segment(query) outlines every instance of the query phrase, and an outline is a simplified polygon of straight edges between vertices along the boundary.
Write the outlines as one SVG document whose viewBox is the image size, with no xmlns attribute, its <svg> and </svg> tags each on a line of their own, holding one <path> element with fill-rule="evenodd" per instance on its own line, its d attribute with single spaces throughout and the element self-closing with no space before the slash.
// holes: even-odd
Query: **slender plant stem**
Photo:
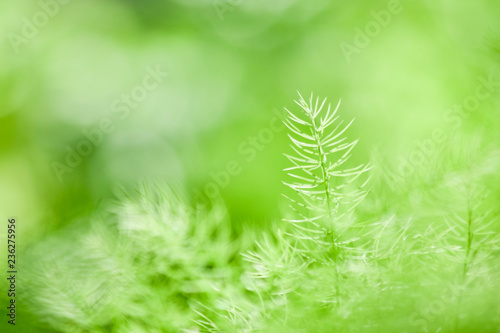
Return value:
<svg viewBox="0 0 500 333">
<path fill-rule="evenodd" d="M 462 287 L 465 287 L 466 277 L 470 264 L 469 260 L 472 244 L 473 239 L 472 226 L 473 219 L 472 218 L 472 211 L 470 203 L 470 199 L 467 202 L 468 219 L 467 222 L 468 225 L 467 230 L 467 243 L 466 250 L 463 267 L 462 278 Z M 459 294 L 459 298 L 457 304 L 458 308 L 457 315 L 455 323 L 455 330 L 457 330 L 459 326 L 460 322 L 460 310 L 462 305 L 463 299 L 464 290 L 462 289 Z"/>
<path fill-rule="evenodd" d="M 328 212 L 329 216 L 332 221 L 332 243 L 335 247 L 335 242 L 333 230 L 333 222 L 332 217 L 333 217 L 330 200 L 330 186 L 329 182 L 330 180 L 330 176 L 327 170 L 325 163 L 325 155 L 322 149 L 319 132 L 316 126 L 314 117 L 310 112 L 309 116 L 312 123 L 317 146 L 317 149 L 320 161 L 320 165 L 322 173 L 322 181 L 324 185 L 325 189 L 325 193 Z"/>
<path fill-rule="evenodd" d="M 468 219 L 467 224 L 468 222 L 467 239 L 467 243 L 466 254 L 464 259 L 463 276 L 462 280 L 465 282 L 465 278 L 470 265 L 469 260 L 472 243 L 473 239 L 472 226 L 472 211 L 470 207 L 470 203 L 468 201 Z"/>
<path fill-rule="evenodd" d="M 311 112 L 309 114 L 310 119 L 313 126 L 314 134 L 316 140 L 317 148 L 318 153 L 320 161 L 320 165 L 322 173 L 322 180 L 324 185 L 325 191 L 325 195 L 327 206 L 329 218 L 331 222 L 332 245 L 334 249 L 336 249 L 336 245 L 333 221 L 333 213 L 331 208 L 330 195 L 330 176 L 327 170 L 325 163 L 326 158 L 321 145 L 319 132 L 316 126 L 314 117 Z M 340 306 L 340 274 L 338 266 L 338 260 L 334 260 L 336 261 L 336 293 L 337 305 Z"/>
</svg>

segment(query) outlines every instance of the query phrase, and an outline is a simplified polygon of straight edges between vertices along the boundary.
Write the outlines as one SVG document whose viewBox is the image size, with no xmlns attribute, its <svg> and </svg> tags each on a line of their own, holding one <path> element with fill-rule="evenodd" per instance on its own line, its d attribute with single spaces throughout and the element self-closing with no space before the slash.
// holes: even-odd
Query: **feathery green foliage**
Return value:
<svg viewBox="0 0 500 333">
<path fill-rule="evenodd" d="M 330 104 L 325 108 L 326 98 L 320 102 L 319 98 L 314 99 L 312 93 L 308 103 L 299 93 L 300 99 L 296 102 L 301 111 L 297 114 L 285 109 L 289 116 L 284 122 L 291 133 L 288 135 L 292 143 L 293 155 L 285 155 L 294 165 L 284 170 L 294 181 L 284 183 L 297 194 L 295 198 L 285 196 L 291 203 L 290 207 L 297 217 L 285 220 L 294 225 L 296 229 L 293 235 L 301 244 L 310 241 L 328 246 L 335 251 L 345 244 L 340 238 L 346 230 L 345 222 L 366 193 L 363 189 L 366 185 L 367 181 L 359 186 L 354 186 L 354 182 L 370 168 L 366 164 L 351 168 L 344 168 L 358 140 L 349 143 L 344 135 L 353 121 L 343 126 L 343 122 L 337 114 L 340 104 L 340 100 L 333 112 Z"/>
<path fill-rule="evenodd" d="M 113 208 L 89 217 L 91 227 L 83 228 L 79 222 L 36 245 L 26 255 L 22 288 L 23 301 L 38 318 L 40 330 L 60 332 L 404 332 L 470 332 L 481 323 L 482 332 L 497 332 L 500 323 L 499 290 L 500 283 L 498 209 L 496 204 L 499 181 L 492 170 L 500 167 L 498 147 L 493 144 L 485 145 L 475 136 L 449 139 L 463 144 L 445 151 L 438 151 L 413 174 L 400 182 L 388 183 L 396 178 L 390 165 L 374 168 L 371 192 L 367 190 L 370 165 L 348 166 L 356 141 L 349 142 L 345 136 L 352 121 L 344 125 L 339 116 L 339 103 L 335 109 L 319 98 L 306 100 L 300 96 L 298 111 L 289 111 L 285 123 L 289 130 L 292 153 L 285 155 L 293 165 L 286 169 L 286 209 L 283 220 L 257 236 L 249 230 L 236 236 L 222 202 L 214 202 L 210 208 L 188 204 L 188 199 L 168 186 L 142 184 L 135 192 L 121 191 Z"/>
<path fill-rule="evenodd" d="M 237 270 L 241 245 L 232 235 L 226 212 L 220 204 L 210 209 L 202 207 L 190 208 L 177 191 L 165 186 L 143 184 L 135 193 L 123 192 L 119 194 L 119 200 L 110 214 L 100 217 L 94 216 L 89 230 L 68 230 L 58 237 L 48 240 L 30 251 L 29 266 L 23 268 L 30 271 L 32 279 L 26 282 L 25 302 L 30 303 L 44 325 L 61 332 L 166 332 L 178 332 L 193 326 L 196 314 L 190 308 L 193 303 L 209 302 L 225 284 L 233 284 L 238 281 Z M 54 252 L 56 242 L 60 250 Z"/>
</svg>

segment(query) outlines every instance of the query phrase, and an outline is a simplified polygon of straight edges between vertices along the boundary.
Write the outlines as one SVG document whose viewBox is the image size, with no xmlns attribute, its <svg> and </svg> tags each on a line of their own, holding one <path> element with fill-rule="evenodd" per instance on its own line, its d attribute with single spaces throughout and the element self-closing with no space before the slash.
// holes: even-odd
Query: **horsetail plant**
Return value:
<svg viewBox="0 0 500 333">
<path fill-rule="evenodd" d="M 288 135 L 291 141 L 292 154 L 284 154 L 293 165 L 285 169 L 286 173 L 294 180 L 283 183 L 296 193 L 295 197 L 284 195 L 290 202 L 289 206 L 297 217 L 285 220 L 294 225 L 295 229 L 293 236 L 301 243 L 311 241 L 315 243 L 324 245 L 337 251 L 341 245 L 340 236 L 342 229 L 337 223 L 351 213 L 358 203 L 363 199 L 367 192 L 365 188 L 370 177 L 360 186 L 352 188 L 356 180 L 370 169 L 370 165 L 364 164 L 349 168 L 342 168 L 348 161 L 358 140 L 348 142 L 347 137 L 343 136 L 355 119 L 346 124 L 336 115 L 341 102 L 333 109 L 330 104 L 325 108 L 326 98 L 321 101 L 317 96 L 315 100 L 312 93 L 307 102 L 299 93 L 299 100 L 294 102 L 300 107 L 300 112 L 294 113 L 285 108 L 289 116 L 283 122 L 290 131 Z"/>
</svg>

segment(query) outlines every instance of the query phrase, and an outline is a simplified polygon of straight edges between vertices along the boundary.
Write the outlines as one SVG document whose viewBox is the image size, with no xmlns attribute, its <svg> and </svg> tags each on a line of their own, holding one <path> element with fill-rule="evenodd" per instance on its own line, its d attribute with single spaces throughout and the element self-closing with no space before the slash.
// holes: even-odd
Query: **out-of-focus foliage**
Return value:
<svg viewBox="0 0 500 333">
<path fill-rule="evenodd" d="M 0 207 L 5 221 L 12 216 L 18 221 L 20 277 L 19 331 L 175 331 L 213 325 L 228 332 L 253 328 L 273 331 L 378 331 L 494 331 L 498 330 L 498 223 L 500 139 L 500 5 L 498 1 L 404 0 L 316 1 L 294 0 L 259 1 L 241 0 L 120 0 L 98 1 L 29 0 L 0 2 L 1 59 L 0 74 Z M 289 143 L 280 119 L 298 90 L 342 101 L 342 119 L 357 119 L 346 135 L 360 140 L 350 161 L 352 167 L 369 162 L 374 165 L 371 190 L 345 225 L 356 225 L 356 248 L 371 255 L 370 260 L 339 265 L 312 263 L 297 254 L 289 236 L 294 229 L 279 221 L 291 215 L 281 197 Z M 144 179 L 174 184 L 188 193 L 180 199 L 164 188 L 130 198 L 115 195 L 113 189 L 120 185 L 128 192 Z M 167 231 L 181 221 L 186 228 L 177 239 Z M 137 212 L 137 224 L 124 224 L 131 209 Z M 164 274 L 171 280 L 155 282 L 154 276 Z M 6 228 L 0 228 L 0 244 L 4 244 Z M 115 199 L 123 210 L 109 209 Z M 338 277 L 344 288 L 334 289 Z M 159 227 L 145 230 L 146 223 Z"/>
<path fill-rule="evenodd" d="M 228 289 L 237 284 L 239 267 L 241 262 L 239 253 L 244 245 L 232 236 L 227 213 L 219 204 L 208 210 L 204 207 L 190 208 L 178 194 L 167 186 L 160 187 L 143 184 L 134 194 L 121 193 L 119 201 L 110 214 L 88 217 L 92 221 L 84 228 L 81 223 L 66 229 L 34 247 L 27 253 L 25 259 L 30 264 L 22 265 L 26 277 L 20 282 L 24 288 L 20 302 L 29 305 L 45 329 L 66 332 L 162 332 L 166 331 L 179 332 L 190 326 L 196 315 L 189 307 L 195 304 L 207 302 L 213 303 L 221 288 Z"/>
</svg>

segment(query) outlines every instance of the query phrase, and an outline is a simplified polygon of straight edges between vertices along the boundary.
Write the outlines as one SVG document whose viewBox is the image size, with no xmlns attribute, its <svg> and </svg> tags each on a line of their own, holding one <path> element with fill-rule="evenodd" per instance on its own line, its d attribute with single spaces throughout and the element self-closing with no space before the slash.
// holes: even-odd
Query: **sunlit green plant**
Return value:
<svg viewBox="0 0 500 333">
<path fill-rule="evenodd" d="M 399 332 L 471 332 L 480 320 L 484 332 L 496 332 L 500 324 L 497 289 L 500 279 L 497 195 L 498 181 L 494 173 L 500 166 L 500 155 L 494 144 L 485 148 L 473 136 L 449 139 L 460 145 L 437 151 L 419 170 L 400 183 L 386 184 L 393 169 L 389 164 L 371 170 L 370 163 L 352 166 L 349 159 L 357 142 L 345 138 L 352 122 L 344 124 L 338 114 L 340 102 L 335 108 L 312 96 L 306 101 L 301 95 L 297 102 L 298 110 L 290 111 L 284 122 L 290 131 L 291 151 L 285 154 L 292 165 L 285 169 L 283 219 L 258 234 L 248 229 L 240 235 L 233 226 L 221 201 L 214 201 L 209 206 L 194 204 L 178 190 L 166 185 L 140 184 L 135 191 L 118 191 L 115 204 L 67 227 L 33 246 L 25 255 L 21 285 L 24 303 L 36 317 L 39 330 L 59 332 Z"/>
</svg>

